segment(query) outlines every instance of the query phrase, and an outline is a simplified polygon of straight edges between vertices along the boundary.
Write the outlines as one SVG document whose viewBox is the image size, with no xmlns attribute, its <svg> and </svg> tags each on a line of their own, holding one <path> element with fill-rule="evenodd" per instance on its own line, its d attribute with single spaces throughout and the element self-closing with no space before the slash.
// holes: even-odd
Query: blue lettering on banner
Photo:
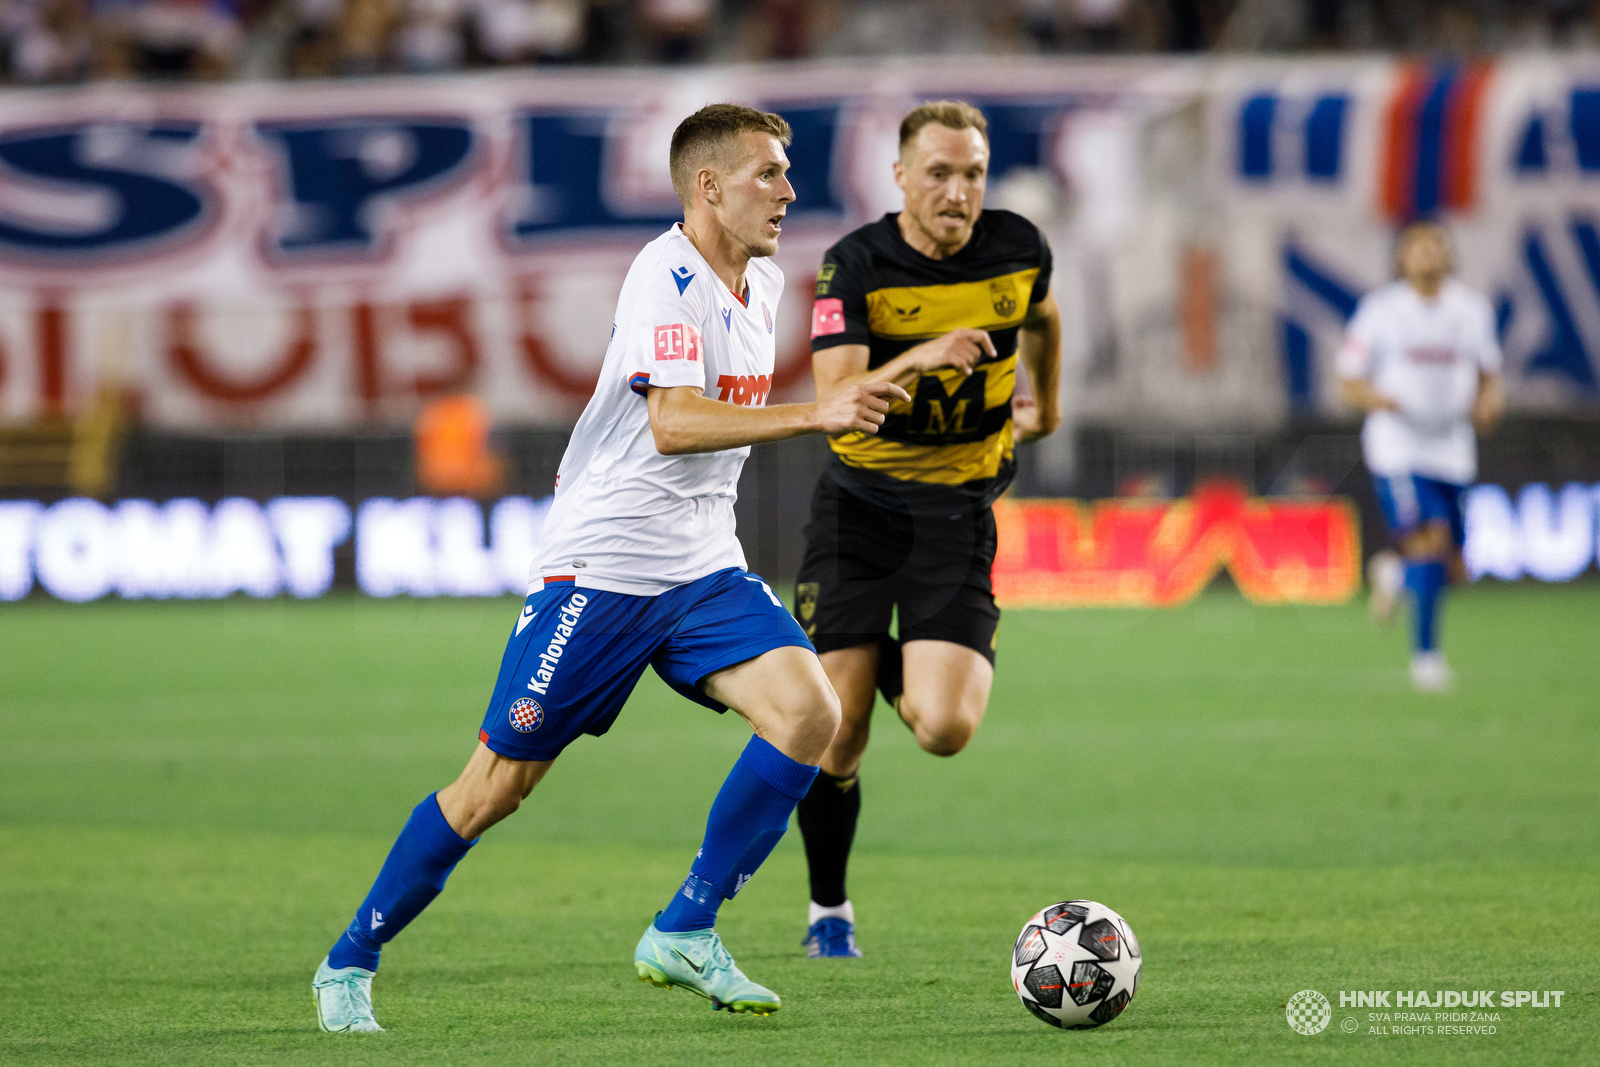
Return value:
<svg viewBox="0 0 1600 1067">
<path fill-rule="evenodd" d="M 0 161 L 17 174 L 65 193 L 101 192 L 110 198 L 112 209 L 100 225 L 52 227 L 39 221 L 0 216 L 0 255 L 33 260 L 48 258 L 77 266 L 132 253 L 153 254 L 172 244 L 200 236 L 214 220 L 213 195 L 208 185 L 180 177 L 190 156 L 202 138 L 201 125 L 190 121 L 156 124 L 90 123 L 12 131 L 0 138 Z"/>
<path fill-rule="evenodd" d="M 788 209 L 793 212 L 823 212 L 843 216 L 847 209 L 845 198 L 839 188 L 834 168 L 836 141 L 842 109 L 838 104 L 818 106 L 792 107 L 781 101 L 760 104 L 763 109 L 780 112 L 791 127 L 792 140 L 786 151 L 791 166 L 786 176 L 795 190 L 796 201 Z"/>
<path fill-rule="evenodd" d="M 1586 172 L 1600 170 L 1600 87 L 1583 87 L 1573 90 L 1570 99 L 1570 128 L 1576 150 L 1578 167 Z"/>
<path fill-rule="evenodd" d="M 523 112 L 512 120 L 518 143 L 513 153 L 520 165 L 519 181 L 523 184 L 502 237 L 514 249 L 542 237 L 573 229 L 631 227 L 663 230 L 680 219 L 680 215 L 623 216 L 615 212 L 605 203 L 603 165 L 610 112 L 598 109 L 584 112 Z"/>
<path fill-rule="evenodd" d="M 1545 139 L 1545 126 L 1543 113 L 1535 112 L 1530 117 L 1525 127 L 1519 143 L 1514 166 L 1515 171 L 1521 174 L 1528 174 L 1544 172 L 1548 164 L 1548 155 Z"/>
<path fill-rule="evenodd" d="M 1281 339 L 1281 354 L 1291 409 L 1298 414 L 1308 413 L 1314 409 L 1314 385 L 1312 371 L 1311 339 L 1309 333 L 1296 321 L 1285 316 L 1280 319 Z"/>
<path fill-rule="evenodd" d="M 1545 250 L 1542 235 L 1531 228 L 1524 236 L 1523 249 L 1525 262 L 1549 318 L 1550 330 L 1547 341 L 1532 354 L 1525 367 L 1525 374 L 1555 374 L 1566 378 L 1581 388 L 1593 392 L 1597 387 L 1594 366 L 1577 326 L 1569 303 Z M 1573 223 L 1573 231 L 1595 291 L 1600 295 L 1600 239 L 1591 223 L 1581 221 Z"/>
<path fill-rule="evenodd" d="M 1336 182 L 1341 178 L 1343 135 L 1349 100 L 1347 94 L 1331 93 L 1320 96 L 1309 102 L 1302 100 L 1283 100 L 1274 94 L 1262 93 L 1245 98 L 1239 108 L 1237 172 L 1242 180 L 1258 183 L 1292 175 L 1292 163 L 1280 163 L 1274 148 L 1280 129 L 1298 130 L 1301 141 L 1302 177 L 1315 182 Z"/>
<path fill-rule="evenodd" d="M 1346 321 L 1354 315 L 1360 296 L 1355 287 L 1336 279 L 1330 271 L 1313 263 L 1299 248 L 1291 245 L 1284 249 L 1284 263 L 1289 275 L 1333 309 Z"/>
<path fill-rule="evenodd" d="M 1511 169 L 1520 178 L 1546 177 L 1552 169 L 1568 169 L 1574 167 L 1580 172 L 1600 172 L 1600 86 L 1576 86 L 1569 94 L 1566 123 L 1560 121 L 1561 116 L 1546 109 L 1534 109 L 1528 115 L 1517 138 Z"/>
<path fill-rule="evenodd" d="M 611 128 L 625 110 L 599 107 L 579 111 L 547 109 L 521 111 L 513 117 L 518 189 L 501 238 L 511 251 L 536 247 L 539 240 L 581 230 L 662 230 L 681 219 L 681 214 L 628 213 L 608 191 L 606 162 Z M 798 108 L 781 99 L 762 100 L 760 107 L 780 112 L 792 127 L 793 139 L 786 151 L 791 166 L 787 176 L 797 195 L 789 216 L 843 221 L 856 206 L 848 191 L 849 173 L 839 165 L 848 120 L 846 100 L 807 100 Z M 1044 167 L 1048 131 L 1077 98 L 1063 95 L 1028 104 L 1001 103 L 969 97 L 988 117 L 991 180 L 1003 178 L 1012 167 Z"/>
<path fill-rule="evenodd" d="M 1340 95 L 1330 95 L 1319 98 L 1312 107 L 1305 126 L 1305 170 L 1308 178 L 1335 182 L 1340 176 L 1344 119 L 1347 108 L 1347 97 Z"/>
<path fill-rule="evenodd" d="M 1242 178 L 1259 180 L 1270 178 L 1272 173 L 1272 141 L 1274 118 L 1278 102 L 1275 96 L 1263 94 L 1248 98 L 1241 107 L 1239 119 L 1239 173 Z"/>
<path fill-rule="evenodd" d="M 280 164 L 290 209 L 288 221 L 269 236 L 270 251 L 279 259 L 376 259 L 386 254 L 390 235 L 382 231 L 380 211 L 387 206 L 411 201 L 436 192 L 444 184 L 469 173 L 477 140 L 468 119 L 384 117 L 343 119 L 324 122 L 268 122 L 255 124 L 256 134 L 281 150 Z"/>
<path fill-rule="evenodd" d="M 1287 282 L 1295 283 L 1303 291 L 1337 315 L 1342 324 L 1354 314 L 1359 298 L 1358 288 L 1340 280 L 1327 268 L 1314 263 L 1297 245 L 1289 244 L 1283 248 L 1283 265 Z M 1306 412 L 1315 409 L 1315 357 L 1310 332 L 1303 323 L 1286 315 L 1280 319 L 1280 350 L 1290 406 L 1295 412 Z"/>
</svg>

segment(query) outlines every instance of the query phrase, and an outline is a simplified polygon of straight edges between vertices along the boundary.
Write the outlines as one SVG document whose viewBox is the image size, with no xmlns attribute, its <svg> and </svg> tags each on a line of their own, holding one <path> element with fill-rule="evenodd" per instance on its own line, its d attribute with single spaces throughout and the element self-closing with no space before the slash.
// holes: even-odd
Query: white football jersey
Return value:
<svg viewBox="0 0 1600 1067">
<path fill-rule="evenodd" d="M 1477 471 L 1476 440 L 1469 416 L 1477 394 L 1479 372 L 1500 373 L 1502 361 L 1492 308 L 1484 297 L 1453 279 L 1447 279 L 1435 299 L 1427 300 L 1405 281 L 1394 281 L 1363 296 L 1347 329 L 1336 370 L 1341 378 L 1368 380 L 1378 393 L 1399 403 L 1400 412 L 1378 411 L 1368 414 L 1362 432 L 1363 454 L 1372 473 L 1386 477 L 1414 474 L 1462 485 L 1474 481 Z"/>
<path fill-rule="evenodd" d="M 745 557 L 735 533 L 734 505 L 738 480 L 750 447 L 694 455 L 664 456 L 657 451 L 648 416 L 648 387 L 698 386 L 709 399 L 751 406 L 765 406 L 774 368 L 774 317 L 784 285 L 781 271 L 767 259 L 751 259 L 746 270 L 746 300 L 741 303 L 718 278 L 677 224 L 642 250 L 626 275 L 598 384 L 571 437 L 559 469 L 554 503 L 546 519 L 531 578 L 573 576 L 578 587 L 654 596 L 728 567 L 745 567 Z"/>
</svg>

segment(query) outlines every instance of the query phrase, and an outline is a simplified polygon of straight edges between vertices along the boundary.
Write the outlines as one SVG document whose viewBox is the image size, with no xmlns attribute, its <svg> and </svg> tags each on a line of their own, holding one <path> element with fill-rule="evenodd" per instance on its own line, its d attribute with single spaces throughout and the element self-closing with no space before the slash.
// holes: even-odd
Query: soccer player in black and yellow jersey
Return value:
<svg viewBox="0 0 1600 1067">
<path fill-rule="evenodd" d="M 819 400 L 859 382 L 885 381 L 902 385 L 912 400 L 895 403 L 876 435 L 852 433 L 830 439 L 833 455 L 815 491 L 794 608 L 842 702 L 842 724 L 798 813 L 807 851 L 812 894 L 806 944 L 810 956 L 859 956 L 844 874 L 860 808 L 859 764 L 868 741 L 876 685 L 927 752 L 948 757 L 963 750 L 984 715 L 992 683 L 998 617 L 990 580 L 997 536 L 991 506 L 1014 476 L 1014 445 L 1051 433 L 1058 424 L 1060 315 L 1049 290 L 1052 255 L 1036 226 L 1011 212 L 982 209 L 990 150 L 983 113 L 966 103 L 938 102 L 916 107 L 902 120 L 895 178 L 904 195 L 904 209 L 852 232 L 829 250 L 818 274 L 812 329 L 813 369 Z M 1019 359 L 1032 385 L 1033 398 L 1013 395 Z M 898 641 L 888 634 L 896 612 Z"/>
</svg>

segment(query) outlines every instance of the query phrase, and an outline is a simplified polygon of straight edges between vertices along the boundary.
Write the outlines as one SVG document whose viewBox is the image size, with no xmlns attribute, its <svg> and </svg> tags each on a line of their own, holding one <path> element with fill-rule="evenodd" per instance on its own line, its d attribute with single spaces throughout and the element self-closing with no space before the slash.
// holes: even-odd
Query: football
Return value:
<svg viewBox="0 0 1600 1067">
<path fill-rule="evenodd" d="M 1100 903 L 1083 899 L 1056 903 L 1032 915 L 1015 942 L 1011 963 L 1012 984 L 1023 1005 L 1037 1018 L 1060 1029 L 1093 1029 L 1113 1020 L 1127 1008 L 1136 992 L 1141 964 L 1140 946 L 1131 928 L 1120 915 Z"/>
</svg>

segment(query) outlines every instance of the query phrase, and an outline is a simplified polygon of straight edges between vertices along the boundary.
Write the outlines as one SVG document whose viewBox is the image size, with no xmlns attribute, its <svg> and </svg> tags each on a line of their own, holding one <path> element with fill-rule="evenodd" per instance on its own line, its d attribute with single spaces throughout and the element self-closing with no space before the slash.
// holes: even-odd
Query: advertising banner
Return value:
<svg viewBox="0 0 1600 1067">
<path fill-rule="evenodd" d="M 735 100 L 782 112 L 794 128 L 790 176 L 800 198 L 789 210 L 779 262 L 789 281 L 777 318 L 779 360 L 770 390 L 774 401 L 809 391 L 808 331 L 813 277 L 825 249 L 848 230 L 900 205 L 892 177 L 899 116 L 928 96 L 964 96 L 986 106 L 1000 198 L 1005 176 L 1052 175 L 1063 122 L 1078 109 L 1110 107 L 1154 67 L 1136 63 L 1093 68 L 977 66 L 925 73 L 909 66 L 645 73 L 523 73 L 315 85 L 249 85 L 165 90 L 125 86 L 0 96 L 0 421 L 21 421 L 81 407 L 103 382 L 132 391 L 148 424 L 171 429 L 319 429 L 408 424 L 424 397 L 457 390 L 478 392 L 501 425 L 570 425 L 593 389 L 622 280 L 637 250 L 682 216 L 667 173 L 670 135 L 682 117 L 708 101 Z"/>
<path fill-rule="evenodd" d="M 336 552 L 353 549 L 355 585 L 369 596 L 487 596 L 524 593 L 550 500 L 511 496 L 486 504 L 463 498 L 368 499 L 354 506 L 332 497 L 229 498 L 210 505 L 194 499 L 97 501 L 78 497 L 47 506 L 33 501 L 0 501 L 0 601 L 21 599 L 37 589 L 59 599 L 214 599 L 232 595 L 320 597 L 335 587 Z M 1246 598 L 1260 604 L 1325 604 L 1345 602 L 1361 588 L 1359 523 L 1350 502 L 1334 498 L 1249 498 L 1233 488 L 1213 488 L 1181 500 L 1002 500 L 996 507 L 998 549 L 993 569 L 995 597 L 1007 607 L 1170 607 L 1189 602 L 1225 569 Z M 1465 557 L 1470 577 L 1568 581 L 1600 564 L 1600 485 L 1534 483 L 1511 494 L 1497 485 L 1474 486 L 1467 495 Z"/>
<path fill-rule="evenodd" d="M 426 397 L 461 390 L 481 395 L 500 426 L 569 426 L 593 387 L 623 276 L 636 251 L 680 216 L 666 170 L 671 131 L 682 117 L 707 101 L 735 100 L 782 112 L 793 126 L 793 204 L 777 261 L 787 275 L 772 401 L 809 396 L 807 343 L 812 281 L 823 251 L 847 231 L 901 205 L 892 174 L 899 116 L 926 98 L 965 97 L 987 112 L 992 153 L 988 204 L 1020 211 L 1041 225 L 1055 249 L 1054 291 L 1065 313 L 1063 402 L 1068 419 L 1129 428 L 1272 430 L 1293 415 L 1336 412 L 1330 355 L 1359 294 L 1387 279 L 1393 227 L 1417 214 L 1445 217 L 1457 235 L 1461 276 L 1493 300 L 1508 358 L 1511 404 L 1525 410 L 1596 411 L 1600 319 L 1600 58 L 1541 55 L 1450 67 L 1379 58 L 885 61 L 881 63 L 656 71 L 535 71 L 357 82 L 174 87 L 116 85 L 0 94 L 0 422 L 24 422 L 81 409 L 107 386 L 131 394 L 148 425 L 177 431 L 318 431 L 407 426 Z"/>
<path fill-rule="evenodd" d="M 1087 507 L 1071 501 L 1010 500 L 997 507 L 999 542 L 993 573 L 996 599 L 1014 606 L 1174 606 L 1191 600 L 1225 568 L 1246 598 L 1257 603 L 1341 603 L 1360 588 L 1361 555 L 1358 516 L 1344 500 L 1251 500 L 1234 488 L 1206 489 L 1183 501 L 1110 499 Z"/>
</svg>

